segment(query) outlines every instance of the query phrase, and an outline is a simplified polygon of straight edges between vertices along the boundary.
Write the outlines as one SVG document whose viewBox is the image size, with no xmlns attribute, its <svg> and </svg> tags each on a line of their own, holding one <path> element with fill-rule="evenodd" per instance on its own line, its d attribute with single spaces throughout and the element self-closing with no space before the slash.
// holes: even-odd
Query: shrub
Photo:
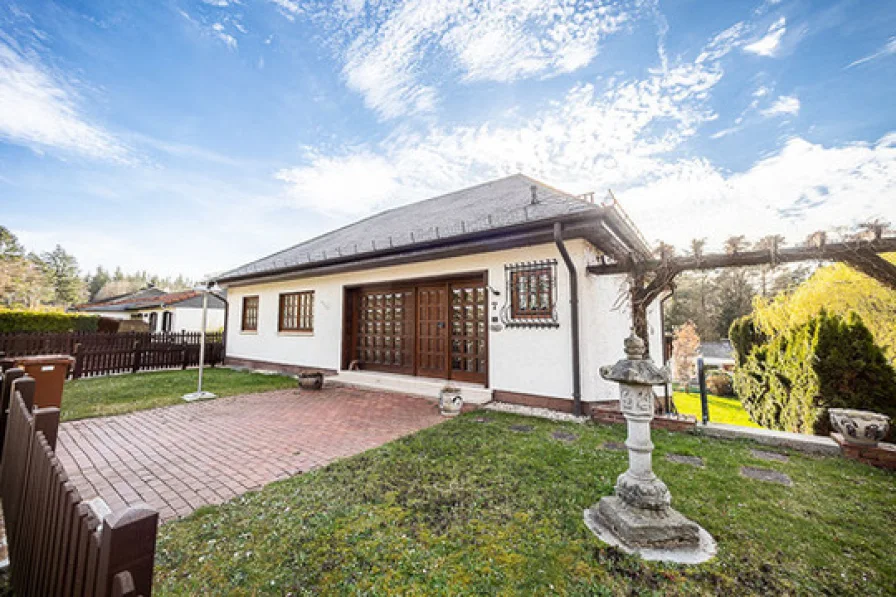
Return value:
<svg viewBox="0 0 896 597">
<path fill-rule="evenodd" d="M 729 330 L 729 339 L 734 349 L 736 362 L 742 362 L 755 346 L 764 342 L 767 340 L 757 327 L 752 317 L 748 315 L 737 319 L 733 322 Z"/>
<path fill-rule="evenodd" d="M 734 388 L 754 423 L 774 429 L 805 433 L 826 434 L 830 432 L 827 410 L 834 407 L 862 409 L 896 416 L 896 373 L 860 318 L 854 313 L 845 318 L 822 311 L 819 315 L 774 337 L 753 345 L 746 357 L 739 357 L 734 379 Z"/>
<path fill-rule="evenodd" d="M 83 331 L 87 332 L 96 331 L 99 317 L 92 315 L 69 314 L 62 312 L 48 312 L 24 310 L 0 310 L 0 333 L 35 332 L 60 332 Z"/>
<path fill-rule="evenodd" d="M 709 393 L 719 396 L 728 397 L 734 396 L 733 383 L 731 374 L 724 371 L 711 371 L 707 373 L 706 382 L 707 389 Z"/>
</svg>

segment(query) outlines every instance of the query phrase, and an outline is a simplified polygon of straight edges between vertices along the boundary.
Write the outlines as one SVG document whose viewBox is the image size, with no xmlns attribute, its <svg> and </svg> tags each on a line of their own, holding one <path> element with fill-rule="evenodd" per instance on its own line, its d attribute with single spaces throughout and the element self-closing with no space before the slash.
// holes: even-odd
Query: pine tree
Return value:
<svg viewBox="0 0 896 597">
<path fill-rule="evenodd" d="M 40 258 L 44 265 L 54 287 L 54 302 L 61 306 L 68 306 L 85 298 L 85 289 L 83 281 L 80 279 L 77 260 L 57 244 L 53 251 L 42 254 Z"/>
</svg>

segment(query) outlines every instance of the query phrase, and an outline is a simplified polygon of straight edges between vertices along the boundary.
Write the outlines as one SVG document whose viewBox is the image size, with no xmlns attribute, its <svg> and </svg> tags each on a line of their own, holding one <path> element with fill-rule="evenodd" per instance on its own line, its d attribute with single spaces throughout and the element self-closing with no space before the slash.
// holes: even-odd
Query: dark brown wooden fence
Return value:
<svg viewBox="0 0 896 597">
<path fill-rule="evenodd" d="M 101 521 L 82 499 L 55 455 L 59 416 L 58 408 L 33 409 L 35 381 L 12 368 L 0 389 L 4 409 L 9 405 L 0 477 L 0 492 L 10 560 L 10 580 L 14 594 L 24 596 L 36 595 L 120 597 L 151 595 L 158 513 L 145 506 L 132 507 L 113 513 Z"/>
<path fill-rule="evenodd" d="M 15 357 L 60 354 L 73 355 L 76 360 L 69 376 L 76 378 L 147 370 L 198 367 L 201 338 L 201 334 L 197 332 L 120 333 L 72 332 L 68 333 L 28 333 L 0 334 L 0 352 L 7 357 Z M 212 366 L 221 363 L 224 357 L 223 336 L 219 333 L 206 335 L 205 364 Z"/>
</svg>

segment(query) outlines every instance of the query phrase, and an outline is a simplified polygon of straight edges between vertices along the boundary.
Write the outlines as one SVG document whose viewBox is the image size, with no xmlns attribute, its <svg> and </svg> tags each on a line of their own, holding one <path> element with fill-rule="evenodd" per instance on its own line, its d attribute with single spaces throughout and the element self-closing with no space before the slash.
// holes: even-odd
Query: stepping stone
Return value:
<svg viewBox="0 0 896 597">
<path fill-rule="evenodd" d="M 789 462 L 789 457 L 785 454 L 756 449 L 750 449 L 751 455 L 755 458 L 768 461 L 782 462 L 783 463 Z"/>
<path fill-rule="evenodd" d="M 704 464 L 702 458 L 694 456 L 683 455 L 679 454 L 670 453 L 665 456 L 668 461 L 680 464 L 685 464 L 700 468 L 704 468 Z"/>
<path fill-rule="evenodd" d="M 790 487 L 793 483 L 789 476 L 783 473 L 777 471 L 747 466 L 741 466 L 740 470 L 740 474 L 745 477 L 765 482 L 778 484 Z"/>
<path fill-rule="evenodd" d="M 553 432 L 552 437 L 555 439 L 566 442 L 571 442 L 575 441 L 578 437 L 577 435 L 567 431 L 561 430 L 557 430 Z"/>
<path fill-rule="evenodd" d="M 491 419 L 487 417 L 477 417 L 474 422 L 481 423 L 488 423 L 492 420 Z"/>
<path fill-rule="evenodd" d="M 605 449 L 615 451 L 626 451 L 627 449 L 623 443 L 609 441 L 604 443 L 602 447 Z"/>
<path fill-rule="evenodd" d="M 521 433 L 528 433 L 532 431 L 533 427 L 529 425 L 513 425 L 509 427 L 510 430 Z"/>
</svg>

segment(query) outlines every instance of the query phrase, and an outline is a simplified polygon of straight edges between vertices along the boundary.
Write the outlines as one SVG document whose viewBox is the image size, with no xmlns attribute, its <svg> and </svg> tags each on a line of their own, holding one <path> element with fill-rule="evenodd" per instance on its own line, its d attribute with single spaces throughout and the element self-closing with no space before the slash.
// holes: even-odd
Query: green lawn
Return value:
<svg viewBox="0 0 896 597">
<path fill-rule="evenodd" d="M 671 488 L 674 506 L 709 530 L 719 542 L 718 558 L 695 567 L 647 563 L 601 544 L 583 524 L 583 510 L 611 492 L 617 475 L 627 467 L 626 453 L 600 448 L 605 441 L 623 441 L 624 427 L 559 423 L 489 412 L 471 413 L 368 452 L 274 484 L 220 506 L 202 508 L 187 519 L 161 526 L 156 561 L 156 594 L 429 595 L 487 594 L 548 595 L 891 594 L 896 584 L 896 560 L 892 556 L 896 510 L 894 475 L 852 461 L 792 454 L 788 463 L 758 461 L 748 450 L 754 444 L 655 431 L 655 469 Z M 790 474 L 795 486 L 785 487 L 739 477 L 741 464 L 769 468 Z M 707 465 L 702 469 L 666 461 L 667 452 L 701 456 Z M 556 429 L 572 433 L 578 438 L 568 444 L 551 437 Z M 521 424 L 533 427 L 529 434 L 509 429 Z"/>
<path fill-rule="evenodd" d="M 751 427 L 761 427 L 752 421 L 740 401 L 736 398 L 729 398 L 708 394 L 709 418 L 711 422 Z M 674 400 L 676 407 L 680 413 L 696 416 L 698 422 L 702 420 L 701 402 L 699 393 L 674 392 Z"/>
<path fill-rule="evenodd" d="M 121 414 L 134 411 L 182 403 L 182 396 L 197 389 L 198 369 L 151 372 L 66 381 L 61 408 L 61 419 L 70 420 Z M 296 387 L 296 381 L 288 376 L 262 374 L 216 368 L 204 370 L 203 389 L 221 396 L 225 396 Z"/>
</svg>

